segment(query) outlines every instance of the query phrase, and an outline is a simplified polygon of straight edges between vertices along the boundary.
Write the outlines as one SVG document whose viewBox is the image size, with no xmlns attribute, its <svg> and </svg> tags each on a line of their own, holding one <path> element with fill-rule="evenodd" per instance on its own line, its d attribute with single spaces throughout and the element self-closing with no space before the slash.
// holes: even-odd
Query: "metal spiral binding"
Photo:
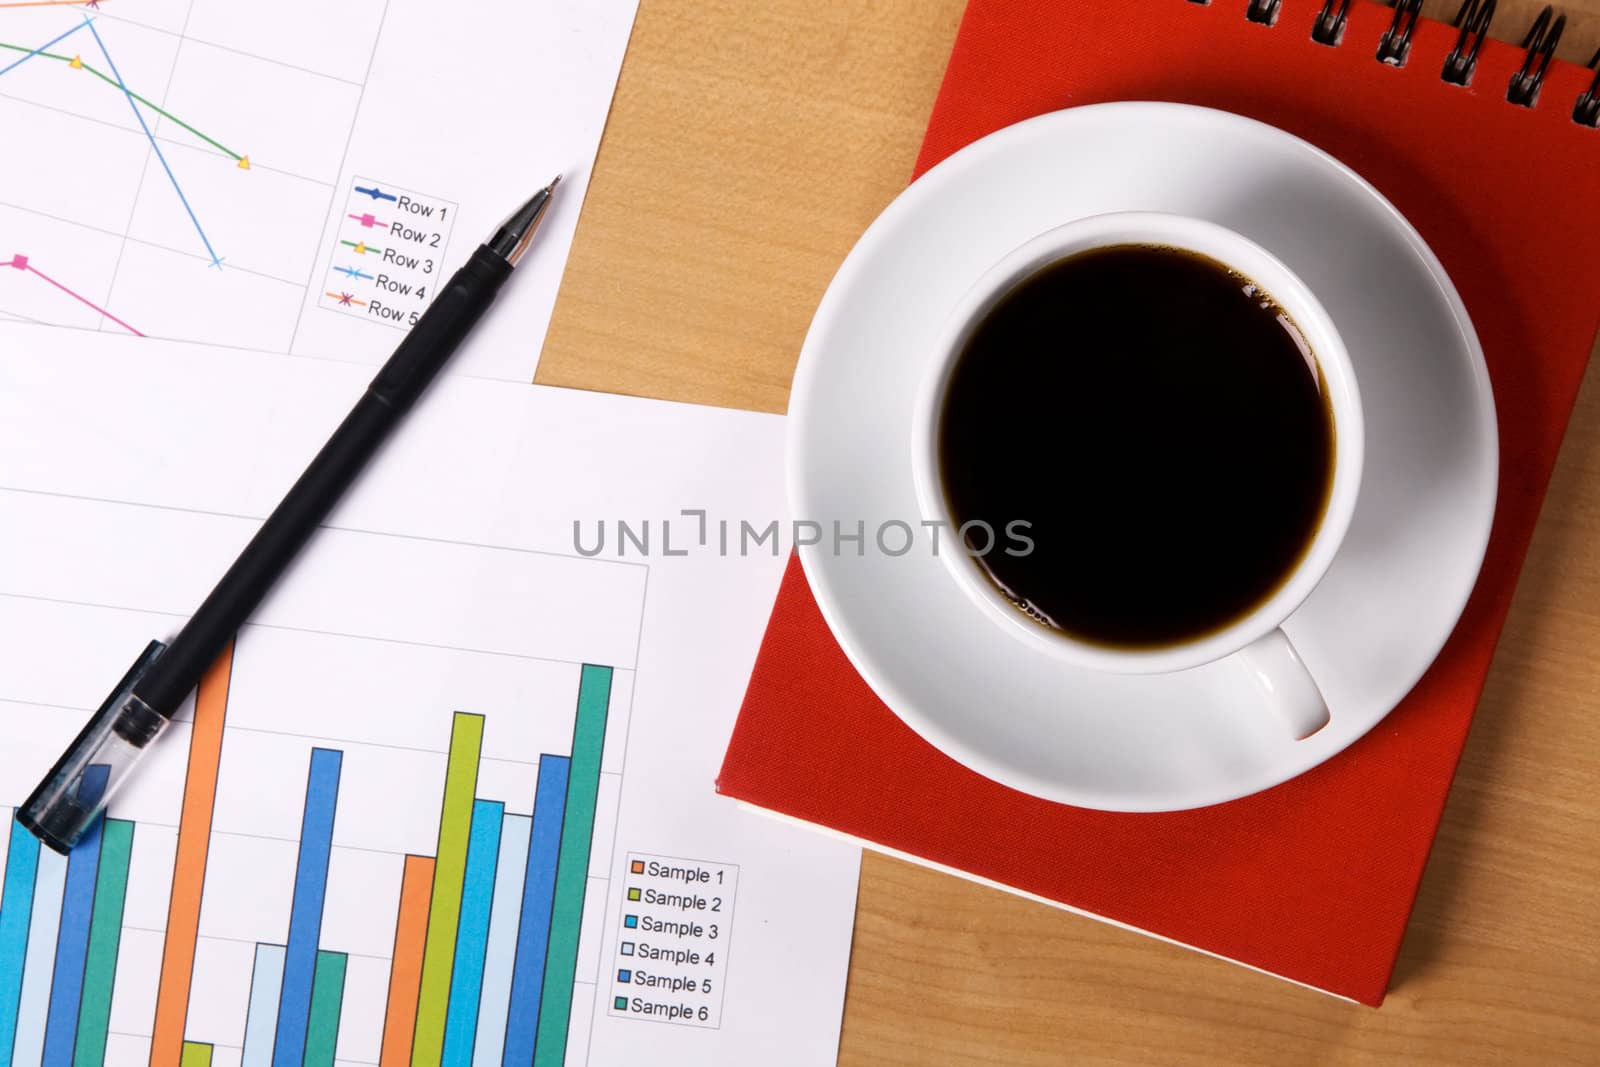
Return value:
<svg viewBox="0 0 1600 1067">
<path fill-rule="evenodd" d="M 1536 19 L 1520 46 L 1528 51 L 1521 68 L 1512 78 L 1508 87 L 1507 100 L 1512 104 L 1530 108 L 1534 105 L 1557 44 L 1565 28 L 1566 16 L 1555 17 L 1553 6 L 1547 5 Z"/>
<path fill-rule="evenodd" d="M 1523 63 L 1510 80 L 1506 98 L 1512 105 L 1533 108 L 1567 23 L 1566 15 L 1556 15 L 1553 5 L 1545 5 L 1519 46 L 1526 51 Z M 1440 78 L 1449 85 L 1469 86 L 1497 8 L 1498 0 L 1464 0 L 1450 24 L 1459 31 L 1454 47 L 1444 60 Z M 1423 0 L 1389 0 L 1395 10 L 1389 26 L 1380 40 L 1376 59 L 1391 66 L 1404 66 L 1409 57 L 1412 40 L 1421 16 Z M 1332 47 L 1341 45 L 1353 0 L 1324 0 L 1310 32 L 1313 42 Z M 1586 91 L 1576 99 L 1571 113 L 1575 124 L 1600 129 L 1600 50 L 1585 66 L 1597 72 Z M 1276 24 L 1283 0 L 1249 0 L 1245 14 L 1251 22 L 1269 26 Z M 1212 0 L 1187 0 L 1196 5 L 1209 6 Z"/>
<path fill-rule="evenodd" d="M 1586 65 L 1595 70 L 1596 74 L 1586 92 L 1578 97 L 1572 113 L 1573 120 L 1578 124 L 1593 127 L 1600 127 L 1600 49 Z"/>
<path fill-rule="evenodd" d="M 1395 12 L 1390 26 L 1381 39 L 1376 58 L 1381 62 L 1395 66 L 1403 66 L 1408 58 L 1412 37 L 1421 13 L 1422 0 L 1395 0 Z"/>
<path fill-rule="evenodd" d="M 1352 0 L 1324 0 L 1322 8 L 1313 25 L 1311 36 L 1314 42 L 1330 46 L 1337 46 L 1342 39 Z M 1336 1 L 1338 5 L 1335 10 Z"/>
<path fill-rule="evenodd" d="M 1454 49 L 1447 55 L 1441 77 L 1447 83 L 1462 86 L 1470 84 L 1477 60 L 1495 13 L 1498 0 L 1465 0 L 1451 24 L 1460 30 Z"/>
<path fill-rule="evenodd" d="M 1250 21 L 1270 26 L 1275 24 L 1281 7 L 1281 0 L 1251 0 L 1246 11 L 1246 16 Z"/>
</svg>

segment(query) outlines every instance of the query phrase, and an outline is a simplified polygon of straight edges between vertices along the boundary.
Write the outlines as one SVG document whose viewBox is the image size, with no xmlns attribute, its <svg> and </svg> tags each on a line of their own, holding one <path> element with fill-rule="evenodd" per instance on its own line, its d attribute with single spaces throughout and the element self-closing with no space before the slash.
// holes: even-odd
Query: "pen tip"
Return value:
<svg viewBox="0 0 1600 1067">
<path fill-rule="evenodd" d="M 490 251 L 499 255 L 514 267 L 526 251 L 534 234 L 552 202 L 554 189 L 561 179 L 559 173 L 547 186 L 537 192 L 509 216 L 505 220 L 485 245 Z"/>
</svg>

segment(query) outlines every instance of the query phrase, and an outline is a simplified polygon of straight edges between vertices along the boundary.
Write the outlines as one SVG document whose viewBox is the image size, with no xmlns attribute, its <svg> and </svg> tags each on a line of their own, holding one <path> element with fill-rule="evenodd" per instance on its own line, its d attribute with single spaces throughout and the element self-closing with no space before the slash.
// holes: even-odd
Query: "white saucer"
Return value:
<svg viewBox="0 0 1600 1067">
<path fill-rule="evenodd" d="M 1116 103 L 1057 112 L 1007 128 L 959 152 L 917 181 L 875 221 L 842 265 L 811 324 L 793 387 L 788 442 L 791 505 L 796 516 L 823 524 L 824 544 L 801 549 L 801 561 L 824 615 L 852 662 L 880 697 L 914 730 L 957 761 L 1016 789 L 1078 806 L 1124 811 L 1173 810 L 1223 802 L 1278 784 L 1324 761 L 1373 728 L 1412 688 L 1446 641 L 1473 587 L 1488 539 L 1497 488 L 1498 448 L 1493 402 L 1482 352 L 1464 307 L 1439 262 L 1402 216 L 1358 176 L 1326 154 L 1275 128 L 1226 113 L 1172 104 Z M 1228 661 L 1177 674 L 1133 676 L 1092 673 L 1042 655 L 980 613 L 922 541 L 907 555 L 887 556 L 872 541 L 883 521 L 919 522 L 910 461 L 912 403 L 942 317 L 986 268 L 1035 234 L 1076 217 L 1127 209 L 1173 212 L 1216 221 L 1264 245 L 1309 284 L 1337 323 L 1356 367 L 1366 411 L 1366 473 L 1348 537 L 1326 578 L 1285 627 L 1327 696 L 1333 722 L 1309 740 L 1294 742 Z M 848 535 L 864 520 L 867 545 L 831 543 L 835 520 Z"/>
</svg>

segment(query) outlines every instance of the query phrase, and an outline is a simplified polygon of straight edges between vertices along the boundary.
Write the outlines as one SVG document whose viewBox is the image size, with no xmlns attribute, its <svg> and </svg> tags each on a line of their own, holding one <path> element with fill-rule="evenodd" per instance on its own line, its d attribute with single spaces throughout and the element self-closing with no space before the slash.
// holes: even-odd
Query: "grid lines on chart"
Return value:
<svg viewBox="0 0 1600 1067">
<path fill-rule="evenodd" d="M 53 286 L 26 270 L 0 272 L 0 313 L 60 325 L 202 340 L 248 336 L 256 347 L 289 349 L 377 45 L 387 0 L 356 0 L 335 12 L 297 0 L 249 15 L 224 0 L 148 0 L 121 10 L 84 13 L 79 6 L 0 7 L 0 125 L 8 131 L 7 144 L 30 165 L 0 170 L 0 267 L 21 260 L 49 273 Z M 196 337 L 193 327 L 198 308 L 213 336 Z M 305 34 L 302 12 L 323 30 Z"/>
</svg>

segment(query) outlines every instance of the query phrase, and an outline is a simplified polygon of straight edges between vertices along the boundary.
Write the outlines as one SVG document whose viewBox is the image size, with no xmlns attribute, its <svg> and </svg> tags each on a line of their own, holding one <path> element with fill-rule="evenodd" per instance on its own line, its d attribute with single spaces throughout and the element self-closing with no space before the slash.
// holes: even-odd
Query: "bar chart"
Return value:
<svg viewBox="0 0 1600 1067">
<path fill-rule="evenodd" d="M 114 978 L 134 826 L 126 820 L 106 819 L 68 859 L 39 846 L 39 842 L 13 820 L 10 825 L 0 917 L 0 960 L 23 959 L 24 967 L 0 966 L 0 1048 L 5 1048 L 7 1063 L 94 1064 L 103 1063 L 109 1025 L 110 994 Z"/>
<path fill-rule="evenodd" d="M 724 556 L 710 545 L 670 554 L 582 556 L 573 524 L 678 514 L 688 504 L 720 517 L 782 515 L 782 422 L 763 415 L 460 378 L 445 379 L 211 669 L 110 807 L 98 841 L 65 858 L 10 835 L 10 815 L 146 644 L 180 626 L 370 376 L 359 365 L 210 350 L 151 338 L 11 327 L 21 348 L 0 363 L 0 601 L 0 1067 L 266 1067 L 286 1060 L 346 1067 L 508 1063 L 577 1066 L 825 1064 L 836 1059 L 860 850 L 732 805 L 712 787 L 784 565 L 774 556 Z"/>
<path fill-rule="evenodd" d="M 392 566 L 444 575 L 428 604 L 373 603 L 382 593 L 369 587 L 360 617 L 332 617 L 318 599 L 269 607 L 213 665 L 137 780 L 112 802 L 111 816 L 68 857 L 43 848 L 9 817 L 0 849 L 0 1067 L 415 1067 L 583 1063 L 595 1009 L 645 568 L 546 554 L 332 531 L 307 558 L 309 569 L 376 586 Z M 0 728 L 26 740 L 19 751 L 0 752 L 0 772 L 38 761 L 82 720 L 87 689 L 70 651 L 19 674 L 0 692 Z M 45 601 L 0 591 L 0 630 L 48 633 L 52 647 L 122 647 L 132 629 L 161 632 L 160 616 L 63 598 Z M 502 618 L 457 608 L 486 584 L 509 591 Z M 532 613 L 555 603 L 564 617 L 546 624 Z"/>
<path fill-rule="evenodd" d="M 444 1064 L 560 1064 L 565 1062 L 590 868 L 613 672 L 609 666 L 582 665 L 570 753 L 539 755 L 531 811 L 509 812 L 505 801 L 476 796 L 486 716 L 456 711 L 451 722 L 436 854 L 404 856 L 379 1062 L 385 1067 L 420 1067 Z M 0 1043 L 6 1064 L 104 1065 L 135 822 L 112 818 L 66 858 L 49 851 L 12 821 L 0 905 L 0 961 L 20 961 L 21 966 L 0 966 Z M 244 1030 L 237 1050 L 242 1067 L 332 1067 L 338 1046 L 349 957 L 324 923 L 344 751 L 313 745 L 308 754 L 289 917 L 283 940 L 253 944 Z M 210 838 L 232 651 L 207 675 L 197 707 L 149 1063 L 213 1067 L 219 1042 L 202 1039 L 188 1022 L 207 842 Z"/>
</svg>

